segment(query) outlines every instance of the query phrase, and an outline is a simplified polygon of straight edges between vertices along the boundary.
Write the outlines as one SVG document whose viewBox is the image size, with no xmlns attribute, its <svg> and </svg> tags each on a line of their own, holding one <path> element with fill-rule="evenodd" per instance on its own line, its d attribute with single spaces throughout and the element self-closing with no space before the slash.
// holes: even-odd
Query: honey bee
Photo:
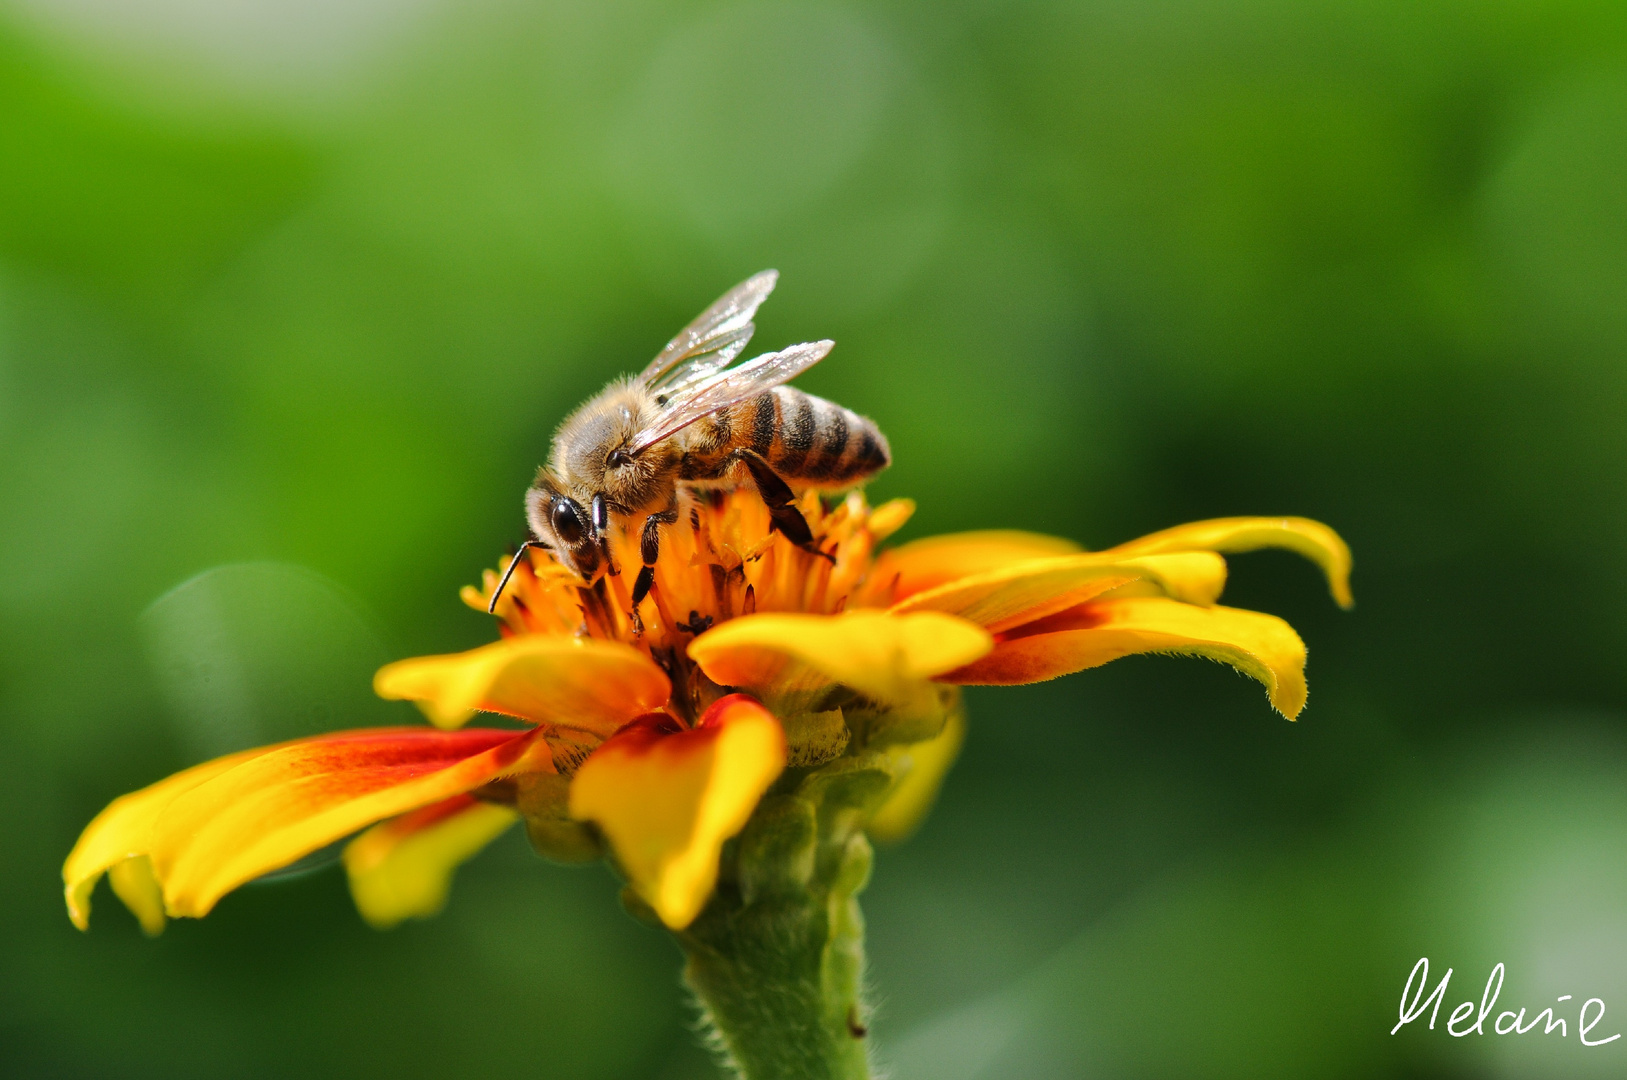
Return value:
<svg viewBox="0 0 1627 1080">
<path fill-rule="evenodd" d="M 608 540 L 613 515 L 630 523 L 642 516 L 640 554 L 643 565 L 632 590 L 633 616 L 653 583 L 662 527 L 678 520 L 679 491 L 730 488 L 752 481 L 769 511 L 773 528 L 799 547 L 819 554 L 807 522 L 795 505 L 796 489 L 834 490 L 854 486 L 891 464 L 888 441 L 872 420 L 784 384 L 825 357 L 835 344 L 829 340 L 798 344 L 734 365 L 756 329 L 751 319 L 778 282 L 776 270 L 760 272 L 731 289 L 673 338 L 638 376 L 615 380 L 571 414 L 555 433 L 548 463 L 540 468 L 524 499 L 531 536 L 520 548 L 491 599 L 490 611 L 528 547 L 542 547 L 587 584 L 604 572 L 617 574 Z"/>
</svg>

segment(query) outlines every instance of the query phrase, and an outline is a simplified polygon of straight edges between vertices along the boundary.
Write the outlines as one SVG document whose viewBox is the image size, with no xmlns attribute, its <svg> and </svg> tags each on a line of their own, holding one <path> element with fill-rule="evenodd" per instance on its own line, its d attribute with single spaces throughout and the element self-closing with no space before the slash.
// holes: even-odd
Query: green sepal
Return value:
<svg viewBox="0 0 1627 1080">
<path fill-rule="evenodd" d="M 807 774 L 798 786 L 797 793 L 818 808 L 819 817 L 818 830 L 821 843 L 827 849 L 841 846 L 848 835 L 859 832 L 882 802 L 893 784 L 895 764 L 886 754 L 868 753 L 861 756 L 841 758 Z"/>
<path fill-rule="evenodd" d="M 664 929 L 665 925 L 658 914 L 637 892 L 631 885 L 624 885 L 619 893 L 619 899 L 625 911 L 640 923 L 659 929 Z"/>
<path fill-rule="evenodd" d="M 529 841 L 539 854 L 560 864 L 580 864 L 596 861 L 605 855 L 604 845 L 596 829 L 585 823 L 571 819 L 568 812 L 569 777 L 554 773 L 531 773 L 516 778 L 514 804 L 523 817 Z"/>
<path fill-rule="evenodd" d="M 951 712 L 958 707 L 960 688 L 953 686 L 929 683 L 921 686 L 911 701 L 895 705 L 861 702 L 849 706 L 844 710 L 848 725 L 852 731 L 854 744 L 868 750 L 880 750 L 890 746 L 921 742 L 940 735 Z"/>
<path fill-rule="evenodd" d="M 795 768 L 815 767 L 839 757 L 849 745 L 850 733 L 841 708 L 799 713 L 779 717 L 786 737 L 788 753 L 788 766 Z"/>
</svg>

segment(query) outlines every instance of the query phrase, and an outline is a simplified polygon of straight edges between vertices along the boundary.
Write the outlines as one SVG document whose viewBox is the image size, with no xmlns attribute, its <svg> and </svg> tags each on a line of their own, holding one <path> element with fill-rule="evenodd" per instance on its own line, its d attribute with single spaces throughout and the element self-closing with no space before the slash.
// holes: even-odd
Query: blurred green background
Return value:
<svg viewBox="0 0 1627 1080">
<path fill-rule="evenodd" d="M 899 1080 L 1017 1077 L 1558 1077 L 1624 1074 L 1627 1040 L 1592 1049 L 1556 1035 L 1447 1037 L 1445 1014 L 1508 964 L 1500 1009 L 1605 999 L 1601 1037 L 1627 1020 L 1627 6 L 1606 2 L 662 3 L 392 0 L 15 0 L 0 9 L 0 1061 L 5 1077 L 711 1077 L 677 986 L 677 950 L 620 912 L 608 873 L 546 865 L 513 834 L 462 871 L 445 915 L 380 935 L 361 924 L 334 869 L 241 889 L 208 918 L 146 941 L 104 888 L 90 935 L 65 920 L 57 870 L 79 829 L 108 799 L 225 748 L 412 714 L 369 699 L 369 672 L 386 658 L 474 646 L 493 630 L 454 595 L 523 533 L 519 498 L 559 418 L 610 376 L 640 367 L 675 329 L 736 280 L 769 265 L 784 277 L 759 321 L 762 347 L 831 335 L 840 347 L 801 384 L 874 416 L 898 458 L 874 492 L 920 500 L 910 533 L 1018 525 L 1105 545 L 1188 519 L 1244 513 L 1315 515 L 1342 530 L 1357 552 L 1356 611 L 1338 613 L 1308 565 L 1270 552 L 1236 558 L 1229 602 L 1287 616 L 1310 643 L 1311 705 L 1295 725 L 1271 713 L 1259 688 L 1217 665 L 1144 657 L 1032 689 L 972 693 L 972 740 L 923 832 L 881 856 L 867 897 L 881 1055 Z M 1391 1034 L 1403 981 L 1420 955 L 1456 970 L 1439 1027 Z"/>
</svg>

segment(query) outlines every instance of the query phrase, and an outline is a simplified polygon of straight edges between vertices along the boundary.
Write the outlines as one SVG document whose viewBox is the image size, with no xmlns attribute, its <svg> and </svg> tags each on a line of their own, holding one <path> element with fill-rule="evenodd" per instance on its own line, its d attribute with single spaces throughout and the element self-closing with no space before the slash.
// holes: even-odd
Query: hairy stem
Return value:
<svg viewBox="0 0 1627 1080">
<path fill-rule="evenodd" d="M 678 937 L 688 957 L 684 977 L 704 1008 L 715 1045 L 725 1060 L 744 1080 L 869 1080 L 868 1011 L 862 998 L 864 922 L 856 898 L 868 879 L 872 849 L 856 823 L 889 781 L 884 771 L 846 759 L 806 776 L 794 791 L 768 796 L 725 858 L 723 879 L 707 910 Z"/>
</svg>

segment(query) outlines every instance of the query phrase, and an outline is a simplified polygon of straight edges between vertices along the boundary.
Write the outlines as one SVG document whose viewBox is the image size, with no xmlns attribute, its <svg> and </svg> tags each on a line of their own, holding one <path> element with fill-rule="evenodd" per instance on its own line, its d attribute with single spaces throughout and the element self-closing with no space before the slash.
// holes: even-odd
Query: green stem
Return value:
<svg viewBox="0 0 1627 1080">
<path fill-rule="evenodd" d="M 868 879 L 872 849 L 857 824 L 888 783 L 887 773 L 868 764 L 846 759 L 804 776 L 792 791 L 768 796 L 724 858 L 719 886 L 706 911 L 678 937 L 688 957 L 684 978 L 701 1003 L 724 1061 L 746 1080 L 869 1080 L 868 1011 L 862 998 L 864 922 L 856 897 Z"/>
</svg>

